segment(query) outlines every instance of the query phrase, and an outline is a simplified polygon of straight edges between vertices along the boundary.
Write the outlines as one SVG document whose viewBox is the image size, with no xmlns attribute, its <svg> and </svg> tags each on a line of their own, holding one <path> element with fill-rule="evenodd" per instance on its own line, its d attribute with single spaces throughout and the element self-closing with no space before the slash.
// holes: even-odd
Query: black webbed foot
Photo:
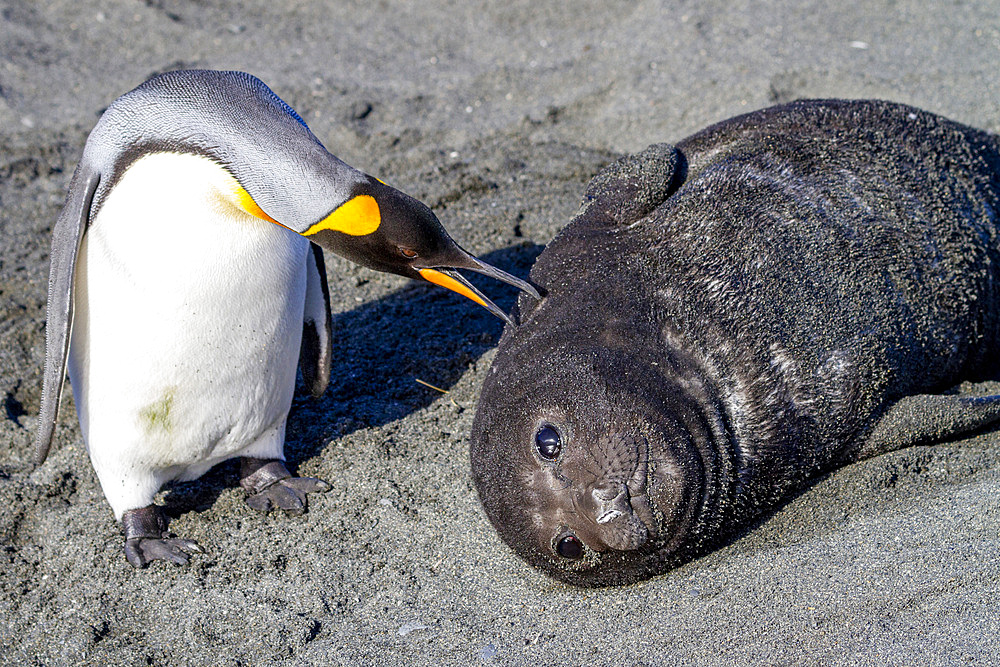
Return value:
<svg viewBox="0 0 1000 667">
<path fill-rule="evenodd" d="M 126 537 L 125 554 L 127 561 L 135 568 L 145 568 L 151 561 L 160 560 L 171 562 L 178 566 L 187 564 L 192 553 L 202 553 L 203 549 L 194 541 L 170 536 L 166 531 L 166 522 L 159 507 L 151 504 L 145 507 L 124 512 L 122 518 L 122 523 Z"/>
<path fill-rule="evenodd" d="M 299 515 L 305 512 L 307 505 L 307 493 L 323 492 L 332 488 L 325 481 L 314 478 L 294 478 L 281 461 L 249 458 L 243 457 L 241 461 L 241 485 L 247 493 L 246 504 L 255 510 L 266 513 L 273 508 L 281 509 L 290 514 Z"/>
</svg>

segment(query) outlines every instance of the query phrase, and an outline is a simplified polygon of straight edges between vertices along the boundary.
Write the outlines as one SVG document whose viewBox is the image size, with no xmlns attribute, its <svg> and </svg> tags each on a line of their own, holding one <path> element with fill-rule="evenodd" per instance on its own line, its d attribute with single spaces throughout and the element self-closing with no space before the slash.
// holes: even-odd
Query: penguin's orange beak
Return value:
<svg viewBox="0 0 1000 667">
<path fill-rule="evenodd" d="M 510 317 L 477 289 L 465 278 L 453 268 L 418 268 L 418 272 L 423 279 L 446 288 L 470 299 L 513 326 L 515 324 Z M 488 264 L 468 254 L 468 261 L 463 263 L 462 267 L 496 279 L 519 288 L 532 296 L 537 300 L 541 299 L 540 294 L 532 285 Z"/>
<path fill-rule="evenodd" d="M 439 270 L 426 268 L 418 270 L 419 274 L 426 280 L 462 295 L 489 309 L 492 304 L 479 292 L 466 281 L 457 275 L 454 277 Z"/>
</svg>

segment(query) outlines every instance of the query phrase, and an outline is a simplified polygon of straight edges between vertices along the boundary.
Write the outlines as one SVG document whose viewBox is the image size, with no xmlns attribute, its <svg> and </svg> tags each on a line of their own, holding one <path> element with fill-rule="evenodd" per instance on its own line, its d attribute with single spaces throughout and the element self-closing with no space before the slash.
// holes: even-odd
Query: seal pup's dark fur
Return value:
<svg viewBox="0 0 1000 667">
<path fill-rule="evenodd" d="M 539 257 L 530 277 L 548 293 L 541 304 L 521 299 L 521 325 L 506 329 L 481 396 L 470 445 L 473 474 L 485 511 L 502 536 L 523 558 L 559 579 L 582 585 L 624 584 L 660 573 L 707 549 L 823 471 L 896 448 L 970 432 L 1000 419 L 1000 397 L 963 398 L 946 390 L 995 368 L 1000 310 L 1000 258 L 997 223 L 1000 188 L 1000 142 L 997 137 L 911 107 L 884 101 L 800 101 L 744 115 L 710 127 L 674 146 L 658 144 L 605 168 L 590 184 L 580 212 Z"/>
</svg>

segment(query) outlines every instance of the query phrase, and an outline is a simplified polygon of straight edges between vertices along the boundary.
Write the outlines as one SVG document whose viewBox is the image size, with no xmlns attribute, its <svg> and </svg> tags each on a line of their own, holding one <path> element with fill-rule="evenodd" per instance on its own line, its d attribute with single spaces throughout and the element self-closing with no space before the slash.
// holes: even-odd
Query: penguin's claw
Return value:
<svg viewBox="0 0 1000 667">
<path fill-rule="evenodd" d="M 328 484 L 321 480 L 313 478 L 290 478 L 278 481 L 260 492 L 248 496 L 245 500 L 246 504 L 255 510 L 266 513 L 273 508 L 281 509 L 292 515 L 300 515 L 305 512 L 307 504 L 307 493 L 325 491 L 330 488 Z"/>
<path fill-rule="evenodd" d="M 329 484 L 322 480 L 314 478 L 293 478 L 282 462 L 277 460 L 268 461 L 259 459 L 243 458 L 241 465 L 241 486 L 247 491 L 246 504 L 253 509 L 265 513 L 275 507 L 293 515 L 300 515 L 305 512 L 307 505 L 307 493 L 324 492 L 331 488 Z"/>
<path fill-rule="evenodd" d="M 194 541 L 180 538 L 165 537 L 161 538 L 138 537 L 125 540 L 125 555 L 128 562 L 137 569 L 144 569 L 151 561 L 160 560 L 170 562 L 178 566 L 188 564 L 191 553 L 203 553 L 203 549 Z"/>
<path fill-rule="evenodd" d="M 122 522 L 126 538 L 125 549 L 126 560 L 135 568 L 142 569 L 155 560 L 164 560 L 179 566 L 187 564 L 192 553 L 203 553 L 203 549 L 194 541 L 170 536 L 166 531 L 166 521 L 159 507 L 153 504 L 144 507 L 123 512 Z"/>
</svg>

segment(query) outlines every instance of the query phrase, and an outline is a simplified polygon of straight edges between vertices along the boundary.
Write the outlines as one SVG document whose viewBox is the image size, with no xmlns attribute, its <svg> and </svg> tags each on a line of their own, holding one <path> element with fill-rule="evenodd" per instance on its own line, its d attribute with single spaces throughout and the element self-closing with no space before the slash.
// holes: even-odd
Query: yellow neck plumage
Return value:
<svg viewBox="0 0 1000 667">
<path fill-rule="evenodd" d="M 362 236 L 375 232 L 381 223 L 380 209 L 374 198 L 369 195 L 357 195 L 345 202 L 323 219 L 302 232 L 302 236 L 310 236 L 322 230 L 338 231 L 353 236 Z M 235 196 L 241 209 L 255 217 L 285 226 L 264 212 L 245 189 L 237 184 Z"/>
</svg>

